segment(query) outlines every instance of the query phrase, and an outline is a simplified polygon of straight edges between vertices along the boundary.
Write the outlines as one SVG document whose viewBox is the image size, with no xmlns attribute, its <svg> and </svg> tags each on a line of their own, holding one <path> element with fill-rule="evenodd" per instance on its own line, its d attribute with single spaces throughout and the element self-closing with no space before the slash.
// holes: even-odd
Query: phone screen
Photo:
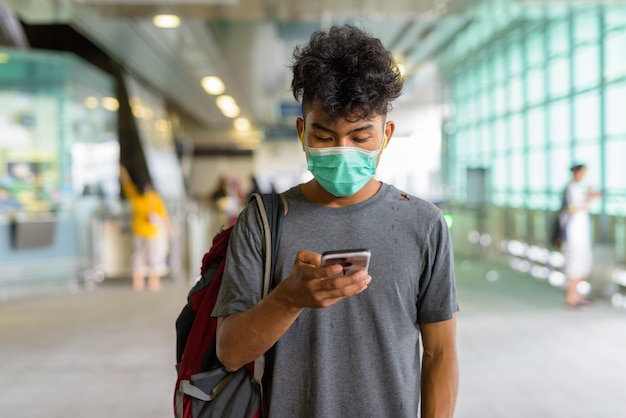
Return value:
<svg viewBox="0 0 626 418">
<path fill-rule="evenodd" d="M 324 252 L 322 255 L 322 266 L 326 266 L 334 264 L 341 264 L 343 268 L 342 274 L 330 278 L 333 278 L 342 275 L 344 276 L 352 274 L 357 271 L 362 270 L 366 271 L 368 270 L 371 253 L 368 249 L 349 249 L 347 250 L 337 250 Z"/>
</svg>

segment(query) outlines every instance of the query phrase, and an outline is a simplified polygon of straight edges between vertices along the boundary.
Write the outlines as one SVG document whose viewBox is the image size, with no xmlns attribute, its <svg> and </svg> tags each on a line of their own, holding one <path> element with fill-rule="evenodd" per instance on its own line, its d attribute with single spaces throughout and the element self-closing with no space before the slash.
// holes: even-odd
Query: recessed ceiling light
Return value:
<svg viewBox="0 0 626 418">
<path fill-rule="evenodd" d="M 240 112 L 240 110 L 236 102 L 232 96 L 226 95 L 220 95 L 216 100 L 217 107 L 221 110 L 222 114 L 230 118 L 234 118 L 238 116 Z"/>
<path fill-rule="evenodd" d="M 249 130 L 250 128 L 250 122 L 247 118 L 241 117 L 239 117 L 234 120 L 234 126 L 237 131 L 244 132 Z"/>
<path fill-rule="evenodd" d="M 177 28 L 180 24 L 180 19 L 177 15 L 169 14 L 161 14 L 153 16 L 153 21 L 154 25 L 160 28 Z"/>
<path fill-rule="evenodd" d="M 205 76 L 201 82 L 202 86 L 207 93 L 213 95 L 220 95 L 225 91 L 225 87 L 222 81 L 219 77 L 213 76 Z"/>
</svg>

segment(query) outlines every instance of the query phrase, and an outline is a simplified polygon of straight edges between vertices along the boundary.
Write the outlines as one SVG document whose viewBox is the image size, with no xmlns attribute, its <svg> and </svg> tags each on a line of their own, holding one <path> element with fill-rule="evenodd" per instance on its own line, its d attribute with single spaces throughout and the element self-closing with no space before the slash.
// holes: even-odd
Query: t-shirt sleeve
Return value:
<svg viewBox="0 0 626 418">
<path fill-rule="evenodd" d="M 263 281 L 263 259 L 261 219 L 255 202 L 251 202 L 241 213 L 230 236 L 223 278 L 215 307 L 212 316 L 216 317 L 228 315 L 246 310 L 257 304 L 261 300 Z"/>
<path fill-rule="evenodd" d="M 428 237 L 429 243 L 427 257 L 427 264 L 420 280 L 420 290 L 417 304 L 419 323 L 431 323 L 449 320 L 459 309 L 456 292 L 456 288 L 452 242 L 449 230 L 442 215 L 432 224 Z"/>
</svg>

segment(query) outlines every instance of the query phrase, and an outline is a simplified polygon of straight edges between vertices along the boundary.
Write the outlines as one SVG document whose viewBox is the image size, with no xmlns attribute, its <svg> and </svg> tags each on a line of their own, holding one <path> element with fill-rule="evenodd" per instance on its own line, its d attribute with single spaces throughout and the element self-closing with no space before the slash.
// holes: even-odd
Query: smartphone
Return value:
<svg viewBox="0 0 626 418">
<path fill-rule="evenodd" d="M 357 271 L 362 270 L 368 271 L 368 269 L 371 253 L 368 249 L 359 249 L 352 249 L 328 251 L 324 252 L 321 259 L 323 267 L 335 264 L 341 264 L 343 268 L 343 273 L 328 278 L 334 278 L 342 275 L 344 276 L 352 274 Z"/>
</svg>

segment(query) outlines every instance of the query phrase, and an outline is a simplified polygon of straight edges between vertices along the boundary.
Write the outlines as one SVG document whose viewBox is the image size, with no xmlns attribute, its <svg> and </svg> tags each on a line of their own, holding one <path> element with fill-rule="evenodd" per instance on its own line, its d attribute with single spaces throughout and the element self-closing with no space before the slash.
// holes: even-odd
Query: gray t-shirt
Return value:
<svg viewBox="0 0 626 418">
<path fill-rule="evenodd" d="M 332 208 L 308 202 L 297 186 L 285 192 L 288 202 L 288 213 L 285 217 L 276 268 L 276 284 L 288 276 L 298 251 L 304 249 L 321 253 L 328 250 L 368 248 L 372 254 L 369 270 L 372 280 L 364 292 L 324 309 L 305 309 L 290 328 L 276 344 L 270 401 L 270 417 L 376 417 L 417 417 L 420 388 L 420 359 L 419 338 L 420 324 L 449 320 L 458 309 L 456 296 L 451 237 L 440 210 L 432 204 L 383 183 L 378 193 L 369 200 L 348 207 Z M 262 229 L 257 209 L 248 207 L 241 214 L 230 240 L 225 272 L 214 315 L 221 316 L 246 310 L 258 303 L 261 296 L 263 264 L 261 238 Z"/>
</svg>

